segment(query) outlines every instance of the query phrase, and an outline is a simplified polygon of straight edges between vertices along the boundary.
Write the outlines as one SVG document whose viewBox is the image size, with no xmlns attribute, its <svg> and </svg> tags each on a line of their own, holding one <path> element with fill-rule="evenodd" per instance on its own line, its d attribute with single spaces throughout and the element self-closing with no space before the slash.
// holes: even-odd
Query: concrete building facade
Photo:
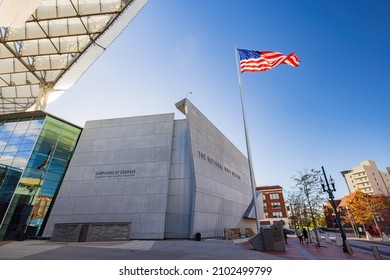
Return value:
<svg viewBox="0 0 390 280">
<path fill-rule="evenodd" d="M 200 233 L 202 237 L 222 237 L 225 228 L 240 228 L 243 233 L 245 228 L 256 230 L 256 224 L 253 216 L 244 216 L 253 199 L 250 184 L 247 158 L 191 103 L 186 99 L 176 104 L 177 108 L 185 115 L 187 119 L 175 120 L 174 113 L 156 115 L 92 121 L 86 123 L 47 224 L 43 236 L 51 237 L 55 225 L 61 223 L 95 223 L 114 222 L 131 224 L 130 239 L 193 238 L 196 233 Z"/>
<path fill-rule="evenodd" d="M 362 161 L 359 166 L 354 167 L 350 170 L 348 170 L 341 172 L 347 184 L 350 193 L 354 192 L 358 189 L 365 193 L 369 194 L 378 195 L 383 195 L 390 196 L 390 178 L 389 167 L 387 167 L 387 172 L 380 171 L 377 166 L 375 162 L 370 160 Z"/>
</svg>

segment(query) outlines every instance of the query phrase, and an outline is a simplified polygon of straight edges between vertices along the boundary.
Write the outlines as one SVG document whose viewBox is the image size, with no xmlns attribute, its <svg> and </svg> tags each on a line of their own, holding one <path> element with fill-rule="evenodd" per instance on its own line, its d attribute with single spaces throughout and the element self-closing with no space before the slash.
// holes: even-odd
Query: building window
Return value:
<svg viewBox="0 0 390 280">
<path fill-rule="evenodd" d="M 267 209 L 267 204 L 265 202 L 263 205 L 264 210 L 265 209 Z"/>
<path fill-rule="evenodd" d="M 28 235 L 35 236 L 40 232 L 47 210 L 54 198 L 62 180 L 81 131 L 80 129 L 49 116 L 40 116 L 7 121 L 0 125 L 0 173 L 3 177 L 0 186 L 0 193 L 7 189 L 7 197 L 0 199 L 0 205 L 5 211 L 0 211 L 0 220 L 6 219 L 9 223 L 3 223 L 0 227 L 0 240 L 16 235 L 18 229 L 30 228 Z M 43 198 L 46 202 L 43 207 Z"/>
<path fill-rule="evenodd" d="M 274 218 L 282 218 L 282 212 L 274 212 L 272 213 L 273 217 Z"/>
<path fill-rule="evenodd" d="M 281 207 L 281 206 L 280 202 L 275 202 L 271 203 L 271 208 L 274 209 L 280 209 Z"/>
<path fill-rule="evenodd" d="M 264 213 L 265 217 L 265 218 L 269 218 L 269 217 L 268 213 Z"/>
<path fill-rule="evenodd" d="M 270 199 L 279 199 L 279 194 L 270 194 Z"/>
</svg>

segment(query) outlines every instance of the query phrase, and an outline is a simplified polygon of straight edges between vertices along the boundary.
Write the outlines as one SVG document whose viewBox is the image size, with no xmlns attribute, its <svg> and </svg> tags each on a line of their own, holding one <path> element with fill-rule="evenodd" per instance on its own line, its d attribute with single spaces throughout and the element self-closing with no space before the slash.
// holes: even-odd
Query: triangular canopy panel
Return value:
<svg viewBox="0 0 390 280">
<path fill-rule="evenodd" d="M 148 0 L 7 0 L 2 0 L 0 4 L 0 114 L 25 111 L 29 108 L 43 110 L 50 94 L 61 93 L 70 88 L 115 39 L 144 6 Z"/>
</svg>

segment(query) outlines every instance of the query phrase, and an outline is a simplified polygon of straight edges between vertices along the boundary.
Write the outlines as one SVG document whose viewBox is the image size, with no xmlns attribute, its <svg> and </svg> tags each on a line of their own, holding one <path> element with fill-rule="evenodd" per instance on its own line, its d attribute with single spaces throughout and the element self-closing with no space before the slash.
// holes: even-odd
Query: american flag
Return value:
<svg viewBox="0 0 390 280">
<path fill-rule="evenodd" d="M 46 168 L 50 158 L 52 152 L 52 148 L 49 149 L 51 150 L 49 150 L 45 159 L 37 168 L 38 170 L 42 170 L 42 169 Z"/>
<path fill-rule="evenodd" d="M 239 54 L 240 60 L 241 73 L 246 72 L 256 72 L 265 71 L 273 68 L 281 64 L 286 64 L 295 67 L 299 65 L 300 61 L 295 53 L 291 53 L 287 56 L 283 54 L 278 52 L 266 51 L 255 51 L 251 50 L 237 49 Z"/>
</svg>

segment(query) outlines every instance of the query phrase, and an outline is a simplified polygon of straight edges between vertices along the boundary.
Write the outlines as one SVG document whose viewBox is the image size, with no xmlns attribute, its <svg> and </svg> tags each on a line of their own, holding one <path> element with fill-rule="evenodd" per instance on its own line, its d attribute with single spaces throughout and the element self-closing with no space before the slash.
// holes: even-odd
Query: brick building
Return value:
<svg viewBox="0 0 390 280">
<path fill-rule="evenodd" d="M 288 217 L 285 203 L 283 193 L 283 188 L 278 185 L 273 186 L 261 186 L 256 188 L 256 190 L 261 191 L 263 196 L 264 213 L 265 219 L 260 219 L 260 225 L 266 226 L 271 225 L 275 222 L 283 220 L 284 225 L 288 225 Z"/>
</svg>

